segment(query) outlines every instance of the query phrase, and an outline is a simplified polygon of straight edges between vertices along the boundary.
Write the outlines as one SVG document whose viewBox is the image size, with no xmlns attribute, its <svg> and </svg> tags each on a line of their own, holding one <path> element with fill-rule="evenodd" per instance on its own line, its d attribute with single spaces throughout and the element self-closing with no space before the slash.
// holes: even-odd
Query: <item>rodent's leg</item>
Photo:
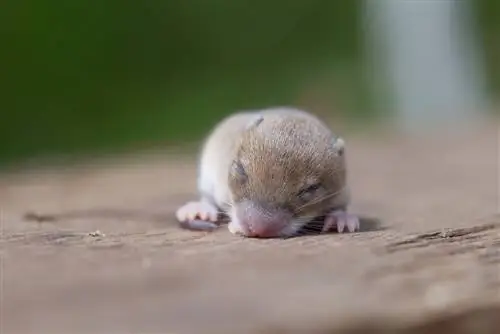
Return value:
<svg viewBox="0 0 500 334">
<path fill-rule="evenodd" d="M 194 230 L 210 230 L 215 229 L 218 225 L 214 223 L 217 222 L 218 218 L 219 209 L 215 203 L 213 197 L 214 182 L 211 181 L 214 179 L 214 174 L 212 169 L 200 168 L 198 176 L 198 191 L 200 195 L 200 199 L 197 201 L 191 201 L 178 208 L 176 212 L 176 219 L 180 222 L 182 227 Z M 203 166 L 206 165 L 203 160 L 199 163 Z"/>
<path fill-rule="evenodd" d="M 179 208 L 176 212 L 176 216 L 178 220 L 182 222 L 182 221 L 198 219 L 215 222 L 218 220 L 218 213 L 219 211 L 216 206 L 209 201 L 203 198 L 198 201 L 192 201 L 185 204 Z"/>
<path fill-rule="evenodd" d="M 187 203 L 179 208 L 176 212 L 176 216 L 179 221 L 182 221 L 198 219 L 216 222 L 218 219 L 218 210 L 216 206 L 205 200 L 198 201 L 192 201 Z"/>
<path fill-rule="evenodd" d="M 209 201 L 204 199 L 199 200 L 201 201 L 192 201 L 187 203 L 179 208 L 176 212 L 176 217 L 183 227 L 188 229 L 195 230 L 203 230 L 208 231 L 217 228 L 217 224 L 214 223 L 218 221 L 218 213 L 219 211 L 217 207 Z"/>
<path fill-rule="evenodd" d="M 355 232 L 359 230 L 360 226 L 359 218 L 355 215 L 351 214 L 344 210 L 335 210 L 326 215 L 325 222 L 322 231 L 324 233 L 331 231 L 335 226 L 338 232 L 338 233 L 342 233 L 346 227 L 349 232 Z"/>
</svg>

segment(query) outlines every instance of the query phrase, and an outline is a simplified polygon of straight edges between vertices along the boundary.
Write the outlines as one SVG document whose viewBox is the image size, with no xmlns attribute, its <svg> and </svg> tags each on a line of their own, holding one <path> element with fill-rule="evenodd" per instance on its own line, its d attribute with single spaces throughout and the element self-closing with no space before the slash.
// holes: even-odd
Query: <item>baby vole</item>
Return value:
<svg viewBox="0 0 500 334">
<path fill-rule="evenodd" d="M 231 233 L 251 237 L 292 237 L 307 224 L 312 224 L 317 217 L 324 217 L 322 232 L 326 232 L 335 228 L 339 233 L 345 230 L 352 232 L 359 230 L 359 220 L 357 216 L 347 212 L 350 196 L 346 175 L 345 145 L 343 139 L 337 136 L 317 117 L 305 111 L 286 107 L 278 107 L 249 112 L 239 112 L 225 118 L 217 125 L 204 143 L 199 163 L 198 180 L 199 201 L 189 202 L 178 209 L 176 213 L 177 219 L 183 223 L 195 225 L 201 221 L 216 222 L 220 213 L 226 213 L 230 219 L 228 227 Z"/>
</svg>

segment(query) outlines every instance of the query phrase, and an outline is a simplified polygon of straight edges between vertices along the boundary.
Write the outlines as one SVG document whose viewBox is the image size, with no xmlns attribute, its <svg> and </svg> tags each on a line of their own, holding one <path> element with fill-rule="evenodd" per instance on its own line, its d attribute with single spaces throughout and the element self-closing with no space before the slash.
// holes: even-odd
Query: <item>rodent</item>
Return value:
<svg viewBox="0 0 500 334">
<path fill-rule="evenodd" d="M 182 205 L 176 212 L 176 217 L 186 227 L 196 229 L 215 228 L 220 212 L 230 217 L 228 230 L 234 234 L 249 237 L 271 238 L 276 237 L 294 237 L 305 225 L 317 223 L 317 217 L 323 217 L 321 232 L 327 232 L 333 230 L 354 232 L 359 230 L 359 217 L 347 212 L 351 196 L 347 182 L 345 144 L 342 138 L 335 135 L 322 120 L 307 111 L 290 107 L 274 107 L 253 111 L 240 111 L 227 116 L 216 125 L 203 144 L 199 159 L 197 188 L 200 198 Z"/>
</svg>

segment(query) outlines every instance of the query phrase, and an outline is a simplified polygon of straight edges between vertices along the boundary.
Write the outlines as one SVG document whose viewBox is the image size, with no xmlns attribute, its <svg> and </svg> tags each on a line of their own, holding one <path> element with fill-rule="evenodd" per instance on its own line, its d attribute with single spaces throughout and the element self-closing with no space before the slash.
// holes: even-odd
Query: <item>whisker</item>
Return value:
<svg viewBox="0 0 500 334">
<path fill-rule="evenodd" d="M 326 195 L 315 200 L 311 202 L 305 204 L 297 208 L 297 210 L 300 210 L 308 206 L 316 204 L 324 200 L 332 197 L 339 194 L 340 193 L 346 189 L 346 185 L 339 190 L 333 193 Z"/>
<path fill-rule="evenodd" d="M 306 217 L 301 217 L 294 219 L 291 223 L 291 229 L 296 231 L 294 235 L 290 236 L 290 238 L 299 236 L 310 235 L 316 235 L 321 233 L 323 227 L 325 222 L 323 216 L 310 216 Z"/>
<path fill-rule="evenodd" d="M 309 226 L 318 226 L 322 225 L 320 226 L 324 225 L 324 220 L 320 221 L 311 221 L 306 224 Z"/>
</svg>

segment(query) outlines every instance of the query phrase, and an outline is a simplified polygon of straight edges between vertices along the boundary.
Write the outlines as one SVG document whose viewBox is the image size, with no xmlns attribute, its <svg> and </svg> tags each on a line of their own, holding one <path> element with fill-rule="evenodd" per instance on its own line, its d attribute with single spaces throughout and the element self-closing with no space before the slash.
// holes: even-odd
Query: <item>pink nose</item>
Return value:
<svg viewBox="0 0 500 334">
<path fill-rule="evenodd" d="M 243 201 L 245 202 L 238 203 L 235 208 L 235 212 L 237 219 L 240 223 L 243 230 L 248 237 L 261 237 L 263 238 L 278 237 L 280 233 L 287 225 L 291 218 L 291 214 L 285 210 L 273 208 L 268 208 L 260 204 L 250 201 Z"/>
<path fill-rule="evenodd" d="M 247 228 L 248 232 L 248 236 L 255 237 L 260 237 L 264 238 L 275 237 L 279 234 L 280 230 L 283 228 L 283 224 L 279 221 L 270 221 L 255 220 L 251 221 L 247 221 L 243 223 Z"/>
</svg>

